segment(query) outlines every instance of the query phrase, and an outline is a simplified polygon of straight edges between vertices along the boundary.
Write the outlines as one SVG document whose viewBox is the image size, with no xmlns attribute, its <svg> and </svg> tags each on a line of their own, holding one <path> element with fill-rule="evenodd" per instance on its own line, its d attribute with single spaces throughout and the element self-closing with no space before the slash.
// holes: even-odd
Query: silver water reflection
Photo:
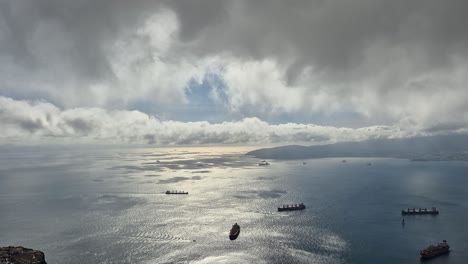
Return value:
<svg viewBox="0 0 468 264">
<path fill-rule="evenodd" d="M 345 164 L 339 159 L 310 160 L 305 164 L 301 161 L 273 161 L 270 166 L 257 166 L 258 160 L 244 156 L 245 150 L 224 148 L 158 149 L 143 148 L 139 149 L 76 150 L 42 149 L 14 149 L 1 153 L 0 186 L 0 220 L 1 246 L 20 245 L 44 250 L 49 263 L 363 263 L 367 261 L 383 263 L 416 262 L 418 249 L 438 239 L 446 239 L 462 245 L 468 241 L 457 229 L 443 228 L 447 221 L 453 226 L 468 220 L 466 214 L 454 216 L 456 209 L 468 209 L 466 202 L 462 203 L 453 196 L 465 193 L 463 173 L 467 171 L 466 163 L 415 163 L 404 160 L 374 159 L 371 166 L 367 166 L 369 159 L 349 159 Z M 407 219 L 405 228 L 401 228 L 399 210 L 408 205 L 433 205 L 444 208 L 440 217 Z M 276 212 L 280 204 L 305 202 L 307 210 L 292 212 Z M 228 240 L 228 232 L 234 221 L 241 225 L 240 237 L 234 241 Z M 456 250 L 438 263 L 455 263 L 462 253 Z M 190 195 L 164 195 L 165 190 L 186 190 Z M 442 176 L 451 177 L 453 184 L 445 184 Z"/>
</svg>

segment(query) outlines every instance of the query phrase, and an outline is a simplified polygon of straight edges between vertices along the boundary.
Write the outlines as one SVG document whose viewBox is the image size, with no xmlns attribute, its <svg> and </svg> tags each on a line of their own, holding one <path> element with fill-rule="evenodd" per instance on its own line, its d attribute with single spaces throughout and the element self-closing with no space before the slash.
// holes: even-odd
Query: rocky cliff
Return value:
<svg viewBox="0 0 468 264">
<path fill-rule="evenodd" d="M 18 246 L 16 247 L 10 246 L 8 247 L 0 247 L 0 264 L 47 264 L 45 260 L 45 256 L 43 252 Z"/>
</svg>

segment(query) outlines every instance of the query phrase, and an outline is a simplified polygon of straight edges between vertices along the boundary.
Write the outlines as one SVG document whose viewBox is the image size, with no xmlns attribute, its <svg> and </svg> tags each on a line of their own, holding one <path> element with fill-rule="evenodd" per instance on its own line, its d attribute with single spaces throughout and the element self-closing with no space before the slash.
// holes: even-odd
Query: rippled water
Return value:
<svg viewBox="0 0 468 264">
<path fill-rule="evenodd" d="M 0 246 L 19 245 L 44 250 L 48 263 L 419 263 L 418 253 L 421 248 L 446 238 L 454 250 L 448 255 L 435 259 L 430 263 L 465 263 L 468 258 L 468 234 L 465 227 L 468 222 L 468 162 L 415 162 L 393 159 L 331 159 L 299 161 L 272 161 L 270 166 L 257 167 L 258 160 L 244 156 L 240 150 L 226 149 L 119 149 L 93 150 L 25 149 L 4 150 L 0 155 Z M 442 213 L 438 216 L 407 216 L 403 227 L 399 211 L 403 208 L 437 206 Z M 277 207 L 283 203 L 306 203 L 307 210 L 292 212 L 277 212 Z M 240 237 L 234 241 L 228 240 L 228 232 L 234 221 L 241 225 Z M 164 195 L 167 189 L 188 191 L 189 195 Z"/>
</svg>

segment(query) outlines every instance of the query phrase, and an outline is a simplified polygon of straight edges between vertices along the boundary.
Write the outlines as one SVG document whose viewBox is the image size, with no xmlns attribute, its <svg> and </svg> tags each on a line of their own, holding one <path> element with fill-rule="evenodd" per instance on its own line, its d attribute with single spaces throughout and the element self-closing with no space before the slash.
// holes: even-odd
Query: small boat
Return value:
<svg viewBox="0 0 468 264">
<path fill-rule="evenodd" d="M 262 160 L 259 164 L 259 166 L 263 166 L 270 165 L 266 160 Z"/>
<path fill-rule="evenodd" d="M 436 245 L 431 245 L 424 249 L 420 251 L 420 258 L 423 259 L 428 259 L 444 254 L 448 253 L 450 251 L 450 247 L 445 239 L 443 241 L 439 243 Z"/>
<path fill-rule="evenodd" d="M 229 238 L 230 240 L 234 240 L 237 239 L 238 236 L 240 232 L 240 227 L 236 222 L 232 227 L 232 228 L 229 233 Z"/>
<path fill-rule="evenodd" d="M 427 210 L 427 208 L 418 208 L 420 209 L 412 208 L 407 208 L 407 210 L 401 210 L 401 214 L 404 215 L 427 215 L 425 214 L 435 215 L 439 214 L 439 211 L 434 207 L 431 208 L 433 209 Z"/>
<path fill-rule="evenodd" d="M 282 207 L 278 207 L 278 211 L 290 211 L 299 210 L 303 210 L 307 207 L 302 203 L 298 204 L 284 205 Z"/>
<path fill-rule="evenodd" d="M 346 161 L 346 160 L 342 160 L 343 163 L 348 161 Z"/>
<path fill-rule="evenodd" d="M 189 192 L 180 191 L 174 190 L 176 191 L 171 191 L 167 190 L 165 194 L 182 194 L 187 195 L 188 193 Z"/>
</svg>

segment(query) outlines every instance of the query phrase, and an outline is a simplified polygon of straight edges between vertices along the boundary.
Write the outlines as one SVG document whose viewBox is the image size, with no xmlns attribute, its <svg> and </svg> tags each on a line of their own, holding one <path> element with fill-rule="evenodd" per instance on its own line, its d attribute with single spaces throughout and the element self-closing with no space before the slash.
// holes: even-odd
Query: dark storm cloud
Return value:
<svg viewBox="0 0 468 264">
<path fill-rule="evenodd" d="M 170 81 L 157 84 L 150 80 L 145 80 L 146 71 L 151 71 L 151 67 L 163 63 L 152 59 L 153 53 L 148 34 L 144 29 L 151 16 L 161 17 L 161 27 L 174 22 L 160 15 L 163 4 L 158 1 L 91 1 L 87 0 L 71 1 L 43 0 L 21 1 L 1 1 L 0 6 L 0 72 L 1 83 L 0 94 L 11 98 L 30 99 L 45 99 L 61 107 L 88 106 L 125 107 L 129 100 L 149 92 L 152 87 L 159 89 L 163 85 L 165 91 L 176 84 Z M 130 79 L 133 75 L 142 82 L 139 86 L 135 85 L 136 81 Z M 172 33 L 167 31 L 166 37 Z M 132 87 L 128 87 L 130 82 Z"/>
<path fill-rule="evenodd" d="M 59 48 L 66 42 L 71 45 L 70 53 L 57 55 L 67 55 L 62 59 L 67 59 L 78 78 L 85 80 L 93 80 L 105 78 L 112 78 L 112 73 L 104 54 L 108 44 L 125 31 L 141 24 L 151 12 L 145 11 L 148 6 L 157 9 L 158 3 L 148 4 L 152 1 L 140 1 L 134 4 L 127 1 L 90 1 L 86 0 L 74 1 L 46 0 L 30 1 L 5 1 L 1 3 L 0 11 L 3 28 L 2 32 L 6 41 L 0 46 L 0 51 L 7 53 L 24 66 L 32 70 L 38 70 L 38 68 L 46 66 L 48 62 L 41 57 L 40 50 L 35 48 L 35 46 L 41 47 L 45 45 Z M 57 49 L 57 53 L 62 51 Z"/>
<path fill-rule="evenodd" d="M 468 3 L 462 0 L 452 1 L 386 1 L 382 0 L 334 1 L 278 1 L 170 1 L 169 5 L 177 12 L 181 25 L 181 39 L 188 41 L 199 41 L 198 50 L 205 53 L 219 52 L 221 50 L 243 56 L 252 56 L 260 59 L 269 56 L 284 58 L 294 54 L 296 58 L 295 73 L 302 66 L 313 64 L 324 68 L 347 69 L 362 62 L 364 50 L 374 41 L 381 40 L 391 45 L 417 45 L 425 54 L 431 66 L 436 66 L 447 61 L 452 54 L 466 51 L 468 35 L 464 27 L 468 22 L 465 12 L 468 8 Z"/>
<path fill-rule="evenodd" d="M 165 1 L 176 13 L 180 22 L 182 25 L 180 36 L 183 41 L 189 42 L 197 39 L 204 33 L 206 29 L 214 25 L 217 25 L 225 22 L 228 15 L 229 2 L 224 0 L 217 1 L 215 0 L 204 0 L 182 1 L 178 0 L 176 1 Z"/>
<path fill-rule="evenodd" d="M 373 0 L 341 1 L 221 1 L 207 0 L 185 1 L 86 1 L 39 0 L 35 1 L 10 1 L 1 3 L 0 11 L 2 39 L 1 52 L 10 56 L 15 60 L 32 69 L 43 67 L 45 63 L 35 46 L 50 45 L 59 48 L 67 41 L 71 47 L 65 57 L 78 78 L 87 80 L 110 79 L 112 75 L 105 49 L 123 34 L 138 28 L 152 15 L 162 8 L 173 9 L 180 23 L 180 40 L 190 45 L 184 53 L 217 54 L 223 51 L 239 56 L 259 58 L 274 57 L 281 60 L 294 60 L 290 74 L 299 73 L 304 66 L 311 65 L 326 69 L 347 70 L 362 62 L 365 51 L 374 41 L 383 41 L 390 46 L 413 46 L 423 53 L 426 67 L 437 67 L 447 63 L 452 55 L 463 55 L 467 48 L 468 33 L 465 29 L 468 19 L 465 13 L 468 8 L 468 2 L 462 0 L 444 1 L 395 1 Z M 42 33 L 42 38 L 37 38 L 36 33 Z"/>
</svg>

